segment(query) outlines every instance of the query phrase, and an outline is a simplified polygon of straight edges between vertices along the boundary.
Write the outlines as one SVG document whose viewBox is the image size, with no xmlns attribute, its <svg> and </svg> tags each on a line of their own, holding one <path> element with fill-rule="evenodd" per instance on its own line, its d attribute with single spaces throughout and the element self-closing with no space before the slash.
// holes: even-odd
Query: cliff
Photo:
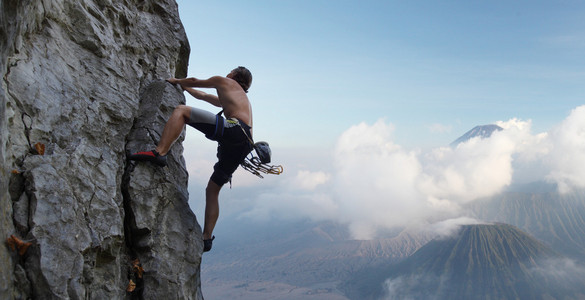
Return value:
<svg viewBox="0 0 585 300">
<path fill-rule="evenodd" d="M 165 122 L 175 106 L 185 101 L 182 92 L 161 79 L 186 76 L 189 46 L 174 0 L 0 0 L 0 71 L 2 78 L 0 89 L 0 236 L 5 242 L 0 248 L 0 299 L 202 299 L 199 274 L 202 249 L 201 229 L 188 205 L 187 174 L 182 154 L 181 137 L 169 153 L 169 166 L 161 168 L 145 163 L 128 163 L 126 152 L 152 148 L 158 140 Z"/>
</svg>

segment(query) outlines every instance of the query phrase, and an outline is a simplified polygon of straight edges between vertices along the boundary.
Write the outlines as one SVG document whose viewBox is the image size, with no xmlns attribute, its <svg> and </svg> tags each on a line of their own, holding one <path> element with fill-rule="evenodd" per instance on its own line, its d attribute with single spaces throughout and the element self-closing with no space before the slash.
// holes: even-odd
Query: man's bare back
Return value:
<svg viewBox="0 0 585 300">
<path fill-rule="evenodd" d="M 224 111 L 226 118 L 235 118 L 242 121 L 252 127 L 253 123 L 251 105 L 245 92 L 239 84 L 234 80 L 230 78 L 231 72 L 227 77 L 223 79 L 224 83 L 220 88 L 216 88 L 219 101 Z"/>
</svg>

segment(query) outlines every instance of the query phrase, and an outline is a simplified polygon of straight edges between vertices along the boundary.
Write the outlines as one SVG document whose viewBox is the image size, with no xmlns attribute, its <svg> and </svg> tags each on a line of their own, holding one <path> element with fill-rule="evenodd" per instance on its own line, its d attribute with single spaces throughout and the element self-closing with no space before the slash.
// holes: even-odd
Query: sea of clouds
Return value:
<svg viewBox="0 0 585 300">
<path fill-rule="evenodd" d="M 273 218 L 281 219 L 309 218 L 315 221 L 333 221 L 346 224 L 355 239 L 370 239 L 387 230 L 398 227 L 410 227 L 426 224 L 449 231 L 448 226 L 475 223 L 479 222 L 463 214 L 465 204 L 500 193 L 511 185 L 541 181 L 556 184 L 559 193 L 569 193 L 574 190 L 585 188 L 585 105 L 573 109 L 565 119 L 546 132 L 532 133 L 532 121 L 515 119 L 496 122 L 503 130 L 494 132 L 489 138 L 473 138 L 454 147 L 440 147 L 424 151 L 419 149 L 407 149 L 393 141 L 394 126 L 383 118 L 372 124 L 362 123 L 350 127 L 341 134 L 331 152 L 293 171 L 285 165 L 285 173 L 279 176 L 269 175 L 261 180 L 239 169 L 234 176 L 234 190 L 224 188 L 221 197 L 222 211 L 237 217 L 268 220 Z M 198 156 L 186 157 L 191 184 L 197 184 L 195 199 L 200 199 L 214 163 L 215 145 L 196 140 Z M 198 206 L 204 205 L 204 201 L 197 201 Z M 188 150 L 196 146 L 185 146 Z"/>
<path fill-rule="evenodd" d="M 330 168 L 322 170 L 299 170 L 282 181 L 275 181 L 278 186 L 255 197 L 252 204 L 241 215 L 251 217 L 287 217 L 302 216 L 317 220 L 332 220 L 348 225 L 354 238 L 365 239 L 375 238 L 378 232 L 391 228 L 441 222 L 446 223 L 452 218 L 457 225 L 463 220 L 469 223 L 478 222 L 461 215 L 463 205 L 477 199 L 494 195 L 501 192 L 513 183 L 526 183 L 534 181 L 546 181 L 557 185 L 559 192 L 566 193 L 585 187 L 585 106 L 578 106 L 562 122 L 547 132 L 535 133 L 531 131 L 531 121 L 514 119 L 496 122 L 503 130 L 494 132 L 489 138 L 473 138 L 454 147 L 441 147 L 426 151 L 405 149 L 392 140 L 394 126 L 382 119 L 372 124 L 360 123 L 346 130 L 339 138 L 327 164 Z"/>
</svg>

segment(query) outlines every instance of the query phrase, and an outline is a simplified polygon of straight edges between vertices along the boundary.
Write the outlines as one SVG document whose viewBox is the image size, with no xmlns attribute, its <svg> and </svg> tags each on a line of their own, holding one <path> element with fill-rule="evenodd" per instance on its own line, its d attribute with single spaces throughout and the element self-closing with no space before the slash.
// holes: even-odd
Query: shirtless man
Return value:
<svg viewBox="0 0 585 300">
<path fill-rule="evenodd" d="M 207 138 L 218 142 L 218 161 L 214 166 L 214 170 L 206 188 L 206 198 L 205 217 L 203 235 L 205 253 L 211 249 L 214 237 L 212 233 L 219 215 L 219 209 L 218 198 L 221 187 L 230 180 L 233 173 L 253 148 L 249 141 L 252 137 L 251 128 L 253 124 L 251 106 L 246 94 L 251 84 L 252 78 L 251 72 L 244 67 L 238 67 L 230 72 L 226 77 L 214 76 L 208 79 L 187 78 L 183 79 L 170 78 L 166 81 L 172 84 L 178 84 L 186 91 L 194 97 L 218 107 L 222 107 L 225 118 L 207 111 L 184 105 L 180 105 L 176 108 L 166 124 L 159 142 L 155 150 L 135 153 L 129 156 L 130 160 L 149 161 L 161 166 L 166 166 L 166 156 L 171 146 L 181 133 L 185 124 L 189 125 L 204 133 Z M 216 88 L 217 96 L 192 88 Z"/>
</svg>

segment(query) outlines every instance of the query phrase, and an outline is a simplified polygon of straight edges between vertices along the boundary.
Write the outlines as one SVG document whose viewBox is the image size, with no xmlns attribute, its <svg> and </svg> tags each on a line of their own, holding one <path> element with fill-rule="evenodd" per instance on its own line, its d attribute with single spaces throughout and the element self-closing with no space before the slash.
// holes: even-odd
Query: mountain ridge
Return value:
<svg viewBox="0 0 585 300">
<path fill-rule="evenodd" d="M 493 124 L 489 124 L 487 125 L 480 125 L 476 126 L 451 143 L 450 146 L 454 147 L 461 143 L 465 142 L 475 137 L 488 138 L 495 132 L 503 130 L 503 128 L 497 125 Z"/>
<path fill-rule="evenodd" d="M 383 296 L 392 299 L 401 299 L 405 298 L 424 299 L 430 298 L 435 299 L 540 299 L 544 297 L 578 297 L 583 291 L 582 285 L 585 281 L 574 282 L 569 285 L 540 271 L 548 268 L 551 262 L 561 261 L 562 257 L 549 247 L 512 225 L 498 223 L 491 225 L 464 225 L 456 235 L 446 238 L 436 239 L 426 244 L 405 260 L 396 265 L 376 270 L 364 270 L 346 282 L 351 288 L 354 284 L 355 290 L 346 293 L 352 299 L 378 299 Z M 360 286 L 360 281 L 370 281 Z"/>
<path fill-rule="evenodd" d="M 467 208 L 472 211 L 474 217 L 495 222 L 504 222 L 521 228 L 563 254 L 585 262 L 585 191 L 576 191 L 572 193 L 562 195 L 550 189 L 539 192 L 530 193 L 513 191 L 503 193 L 486 199 L 482 199 L 470 204 Z"/>
</svg>

